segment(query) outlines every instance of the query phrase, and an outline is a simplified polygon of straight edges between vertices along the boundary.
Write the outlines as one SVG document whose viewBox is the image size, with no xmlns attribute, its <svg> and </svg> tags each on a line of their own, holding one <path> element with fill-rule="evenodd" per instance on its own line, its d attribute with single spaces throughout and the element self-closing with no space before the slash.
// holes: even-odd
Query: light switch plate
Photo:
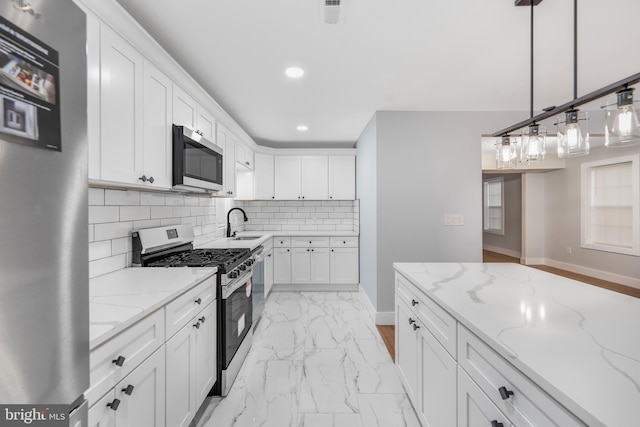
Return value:
<svg viewBox="0 0 640 427">
<path fill-rule="evenodd" d="M 444 217 L 444 225 L 447 226 L 463 226 L 464 224 L 464 214 L 458 213 L 451 213 L 449 214 L 445 214 Z"/>
</svg>

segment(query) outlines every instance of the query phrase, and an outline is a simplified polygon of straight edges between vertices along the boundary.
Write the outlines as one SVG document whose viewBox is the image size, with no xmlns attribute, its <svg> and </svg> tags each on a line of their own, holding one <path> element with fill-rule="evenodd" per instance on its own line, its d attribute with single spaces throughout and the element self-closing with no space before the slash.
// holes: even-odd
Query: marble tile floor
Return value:
<svg viewBox="0 0 640 427">
<path fill-rule="evenodd" d="M 263 317 L 255 331 L 253 346 L 227 398 L 209 398 L 190 427 L 383 427 L 420 427 L 419 422 L 404 390 L 393 363 L 360 294 L 356 292 L 280 292 L 270 294 L 264 308 Z"/>
</svg>

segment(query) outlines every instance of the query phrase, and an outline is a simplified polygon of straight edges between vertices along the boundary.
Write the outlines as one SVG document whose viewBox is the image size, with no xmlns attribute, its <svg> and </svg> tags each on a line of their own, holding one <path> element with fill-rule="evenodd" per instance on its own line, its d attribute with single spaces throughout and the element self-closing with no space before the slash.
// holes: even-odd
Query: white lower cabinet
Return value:
<svg viewBox="0 0 640 427">
<path fill-rule="evenodd" d="M 292 263 L 291 250 L 290 248 L 276 247 L 273 251 L 274 262 L 273 269 L 273 281 L 277 284 L 288 284 L 292 282 Z"/>
<path fill-rule="evenodd" d="M 310 272 L 311 264 L 310 248 L 291 248 L 291 283 L 309 283 L 311 280 Z"/>
<path fill-rule="evenodd" d="M 89 411 L 89 425 L 93 427 L 160 427 L 165 426 L 165 356 L 164 347 L 161 347 L 128 375 L 111 391 L 96 403 Z"/>
<path fill-rule="evenodd" d="M 266 298 L 269 294 L 274 283 L 274 251 L 272 247 L 270 247 L 264 251 L 268 251 L 264 260 L 264 297 Z"/>
<path fill-rule="evenodd" d="M 330 259 L 330 263 L 331 267 L 330 272 L 330 283 L 349 284 L 358 283 L 359 270 L 359 257 L 358 248 L 346 248 L 341 247 L 337 248 L 331 248 Z"/>
<path fill-rule="evenodd" d="M 406 391 L 423 426 L 492 427 L 530 427 L 543 426 L 572 427 L 585 426 L 582 422 L 492 349 L 483 341 L 459 322 L 433 299 L 400 273 L 396 272 L 395 281 L 396 331 L 396 364 Z"/>
</svg>

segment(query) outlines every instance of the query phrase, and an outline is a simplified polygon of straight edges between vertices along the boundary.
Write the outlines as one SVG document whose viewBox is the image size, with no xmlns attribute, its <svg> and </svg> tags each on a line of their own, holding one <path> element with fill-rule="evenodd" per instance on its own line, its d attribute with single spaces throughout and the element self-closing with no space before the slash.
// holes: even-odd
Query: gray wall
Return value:
<svg viewBox="0 0 640 427">
<path fill-rule="evenodd" d="M 358 197 L 361 203 L 361 283 L 378 312 L 394 312 L 393 262 L 442 262 L 453 261 L 480 262 L 482 258 L 482 209 L 481 136 L 525 117 L 527 113 L 471 112 L 377 112 L 357 143 L 357 177 Z M 464 226 L 443 226 L 444 213 L 460 213 L 464 215 Z M 372 163 L 376 162 L 376 171 L 372 170 Z M 368 212 L 375 207 L 376 213 Z"/>
<path fill-rule="evenodd" d="M 522 237 L 522 182 L 520 174 L 514 173 L 512 174 L 491 174 L 483 175 L 483 181 L 493 179 L 502 176 L 504 184 L 504 214 L 505 218 L 504 225 L 504 235 L 483 232 L 483 245 L 488 245 L 497 248 L 503 249 L 512 254 L 519 257 L 521 253 Z"/>
<path fill-rule="evenodd" d="M 640 152 L 640 146 L 614 149 L 602 147 L 592 148 L 590 154 L 585 157 L 567 159 L 566 169 L 545 173 L 546 218 L 545 237 L 545 258 L 553 260 L 635 278 L 640 278 L 640 258 L 633 256 L 580 248 L 580 168 L 582 163 L 632 154 Z M 566 247 L 571 247 L 571 255 L 566 252 Z"/>
</svg>

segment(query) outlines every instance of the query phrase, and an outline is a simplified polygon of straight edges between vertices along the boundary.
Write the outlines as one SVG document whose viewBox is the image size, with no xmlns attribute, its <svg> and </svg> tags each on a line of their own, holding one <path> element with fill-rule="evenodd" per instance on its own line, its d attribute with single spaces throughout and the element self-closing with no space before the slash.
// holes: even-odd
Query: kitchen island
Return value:
<svg viewBox="0 0 640 427">
<path fill-rule="evenodd" d="M 491 425 L 542 425 L 636 426 L 640 417 L 640 300 L 635 298 L 516 264 L 448 263 L 395 263 L 396 311 L 398 366 L 416 410 L 426 424 L 429 417 L 429 380 L 427 371 L 434 364 L 422 366 L 421 359 L 434 352 L 446 367 L 434 373 L 443 386 L 438 395 L 445 395 L 437 410 L 448 411 L 447 425 L 466 426 L 482 414 Z M 469 387 L 481 391 L 460 396 Z M 423 334 L 412 343 L 412 332 Z M 418 377 L 412 384 L 411 373 Z"/>
</svg>

